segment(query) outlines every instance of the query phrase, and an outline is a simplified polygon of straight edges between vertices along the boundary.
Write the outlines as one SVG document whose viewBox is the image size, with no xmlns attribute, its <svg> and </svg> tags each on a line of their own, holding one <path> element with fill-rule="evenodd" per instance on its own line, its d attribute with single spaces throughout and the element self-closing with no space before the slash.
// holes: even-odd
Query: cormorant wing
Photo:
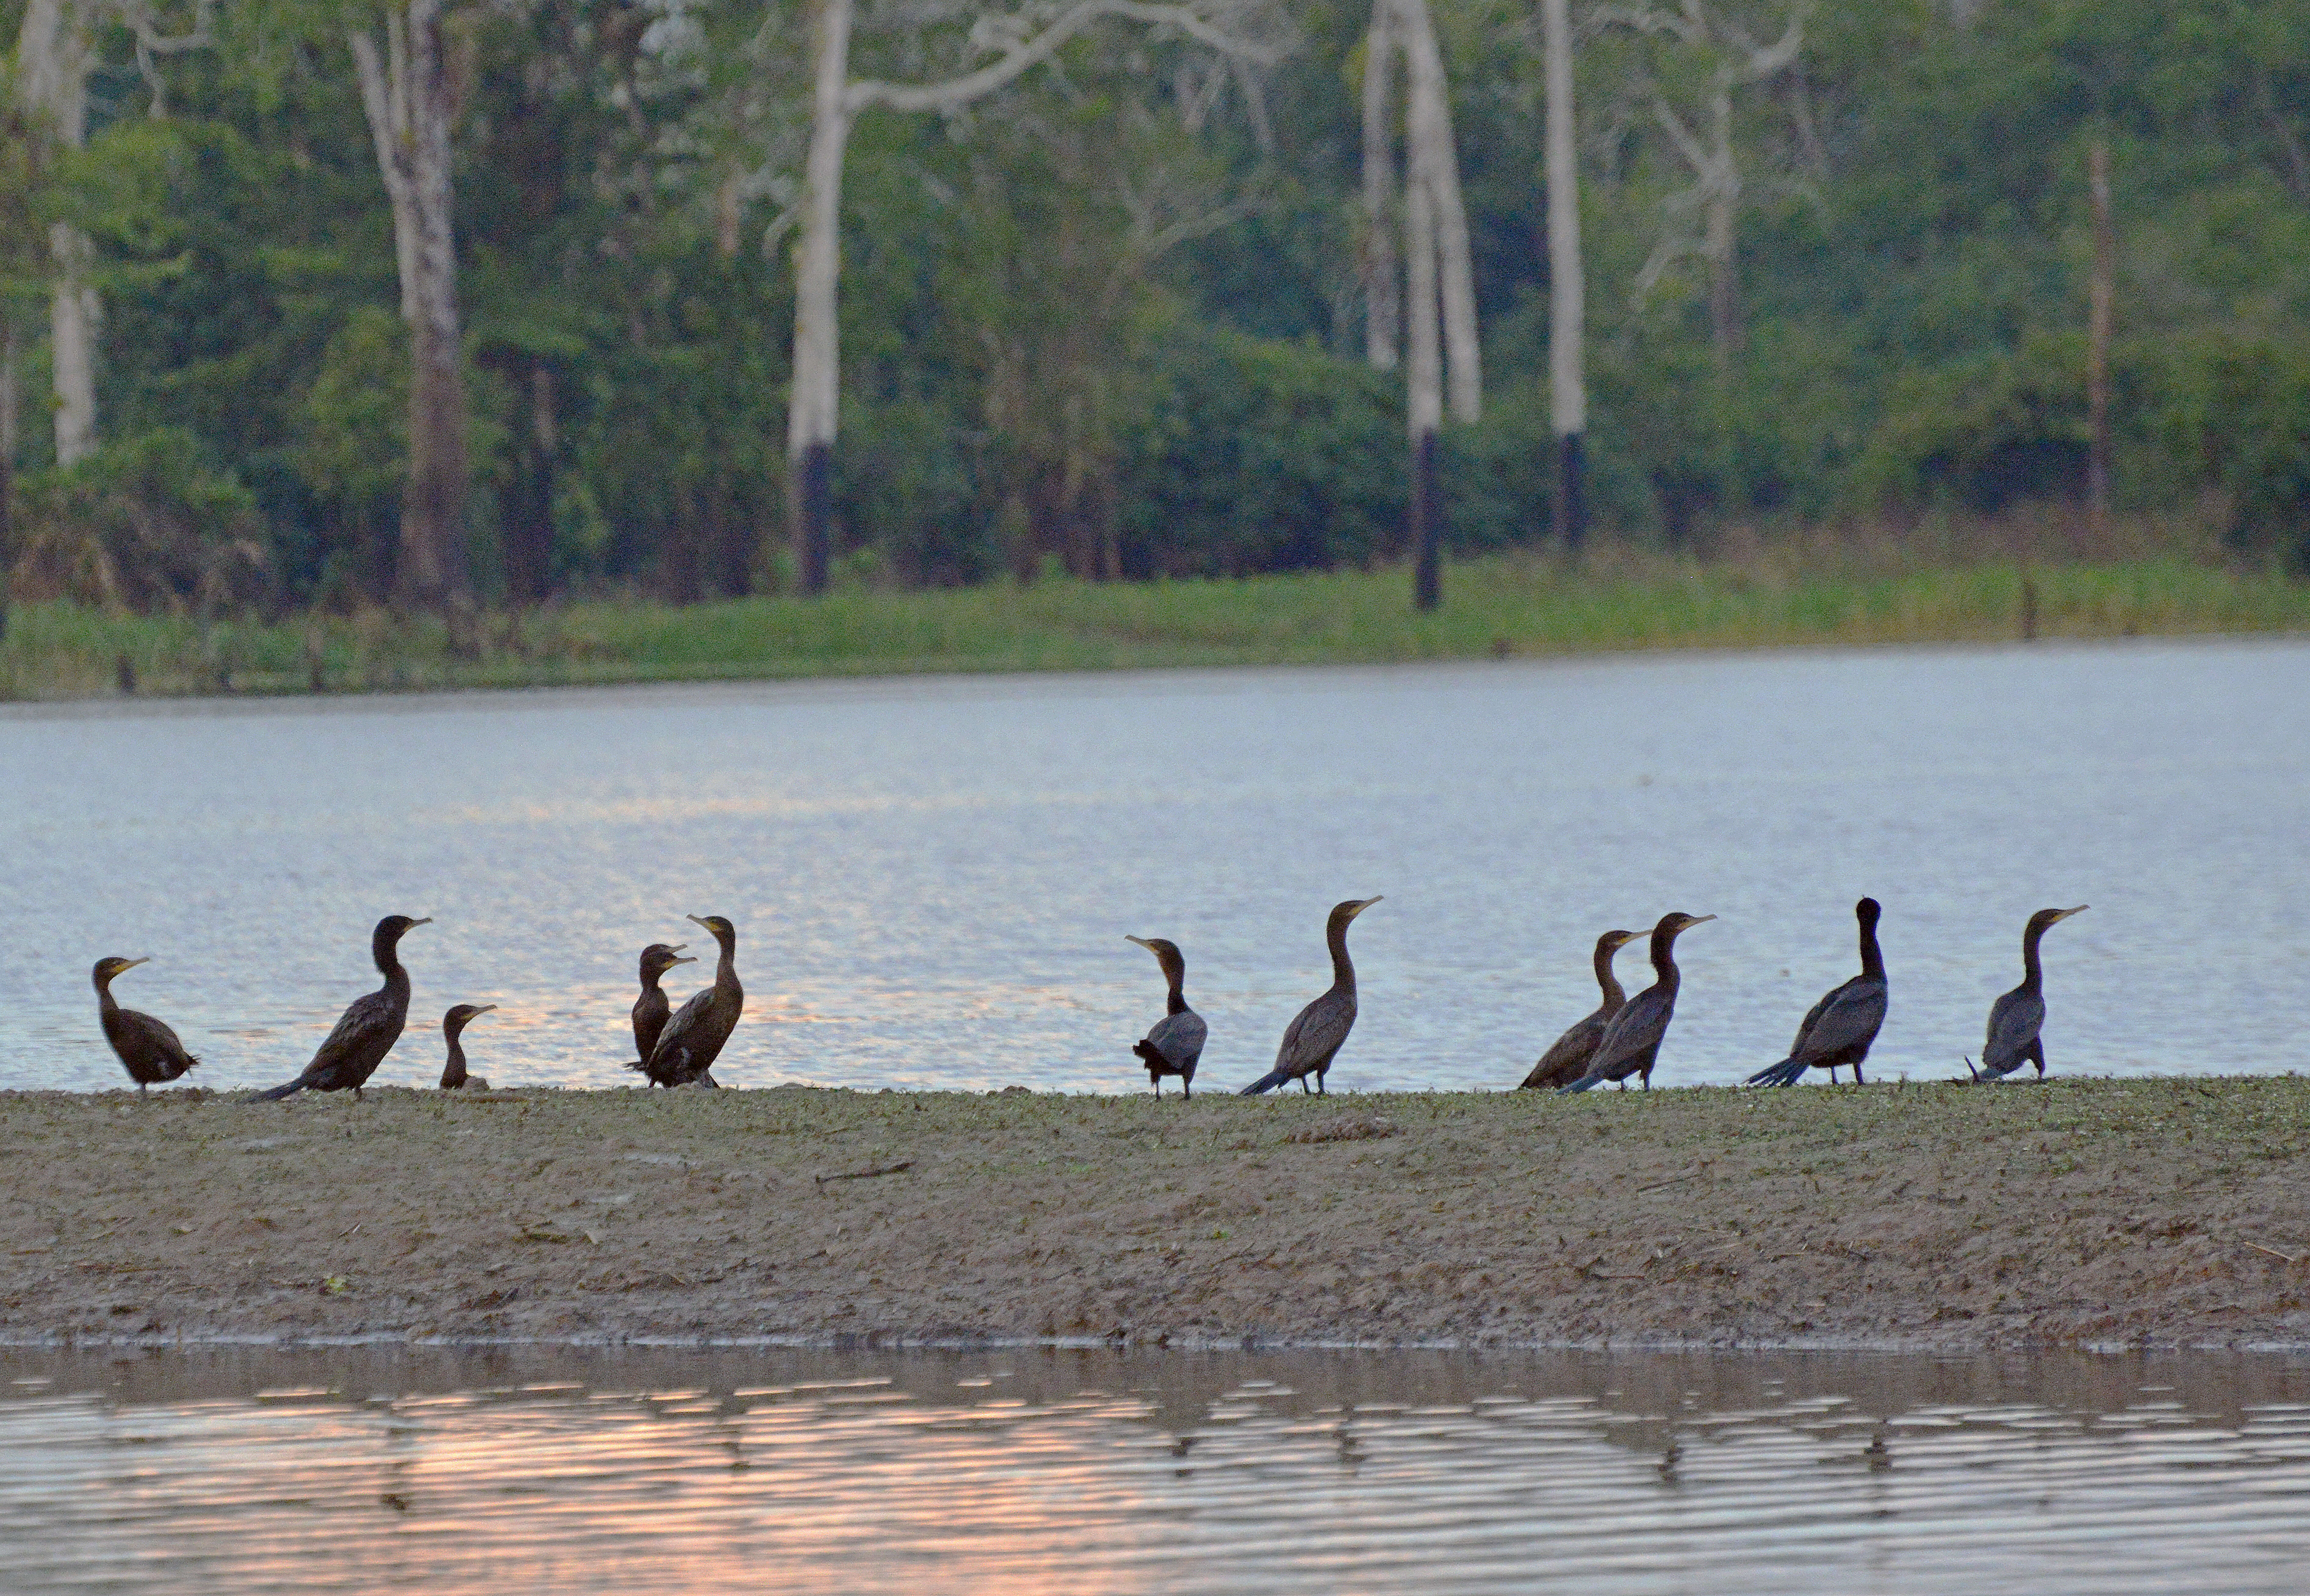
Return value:
<svg viewBox="0 0 2310 1596">
<path fill-rule="evenodd" d="M 2011 1072 L 2024 1063 L 2023 1054 L 2041 1030 L 2045 1010 L 2042 996 L 2017 988 L 2000 996 L 1992 1007 L 1983 1051 L 1982 1068 L 1984 1073 L 2001 1075 Z"/>
<path fill-rule="evenodd" d="M 647 1063 L 654 1063 L 661 1057 L 671 1057 L 674 1049 L 682 1045 L 685 1036 L 704 1019 L 710 1007 L 715 989 L 708 987 L 694 994 L 667 1020 Z"/>
<path fill-rule="evenodd" d="M 148 1014 L 132 1011 L 120 1011 L 119 1023 L 133 1033 L 144 1048 L 156 1053 L 182 1068 L 199 1062 L 187 1053 L 177 1034 L 167 1024 Z"/>
<path fill-rule="evenodd" d="M 1148 1031 L 1145 1040 L 1175 1069 L 1182 1068 L 1197 1061 L 1207 1039 L 1208 1027 L 1201 1017 L 1190 1010 L 1167 1016 Z"/>
<path fill-rule="evenodd" d="M 363 1044 L 392 1023 L 395 1008 L 389 993 L 381 990 L 362 995 L 351 1003 L 314 1055 L 304 1074 L 308 1079 L 358 1052 Z"/>
<path fill-rule="evenodd" d="M 1329 1057 L 1344 1043 L 1357 1016 L 1354 1001 L 1335 991 L 1327 993 L 1305 1007 L 1288 1028 L 1277 1054 L 1277 1069 L 1300 1074 Z"/>
<path fill-rule="evenodd" d="M 1826 1011 L 1851 983 L 1848 982 L 1827 993 L 1810 1009 L 1802 1019 L 1788 1052 L 1792 1060 L 1806 1055 L 1808 1039 Z"/>
<path fill-rule="evenodd" d="M 1889 993 L 1886 982 L 1864 976 L 1854 978 L 1826 995 L 1808 1018 L 1791 1056 L 1793 1061 L 1810 1062 L 1839 1055 L 1871 1042 L 1886 1018 Z"/>
<path fill-rule="evenodd" d="M 1585 1079 L 1612 1079 L 1615 1071 L 1624 1073 L 1636 1067 L 1648 1049 L 1657 1047 L 1665 1032 L 1672 1011 L 1669 1001 L 1654 989 L 1646 989 L 1625 1005 L 1608 1025 L 1585 1072 Z"/>
<path fill-rule="evenodd" d="M 1567 1029 L 1541 1057 L 1523 1082 L 1523 1087 L 1533 1088 L 1548 1085 L 1559 1075 L 1587 1062 L 1602 1037 L 1608 1023 L 1601 1010 L 1583 1018 Z"/>
</svg>

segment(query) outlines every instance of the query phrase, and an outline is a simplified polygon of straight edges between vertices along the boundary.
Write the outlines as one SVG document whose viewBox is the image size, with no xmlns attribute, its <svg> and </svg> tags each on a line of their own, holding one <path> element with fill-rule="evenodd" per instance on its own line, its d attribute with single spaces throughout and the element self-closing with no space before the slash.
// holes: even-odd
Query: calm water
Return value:
<svg viewBox="0 0 2310 1596">
<path fill-rule="evenodd" d="M 1811 999 L 1853 970 L 1851 902 L 1880 896 L 1896 998 L 1875 1063 L 1888 1074 L 1950 1075 L 1977 1045 L 1988 1000 L 2018 979 L 2019 926 L 2039 906 L 2093 905 L 2049 940 L 2050 1058 L 2062 1071 L 2279 1071 L 2302 1064 L 2310 914 L 2299 859 L 2310 826 L 2310 645 L 2277 642 L 1656 657 L 1469 666 L 698 688 L 252 704 L 9 709 L 0 728 L 0 1085 L 116 1086 L 122 1079 L 97 1034 L 85 971 L 99 953 L 155 954 L 119 991 L 179 1026 L 216 1087 L 285 1080 L 370 976 L 365 939 L 383 912 L 435 915 L 406 945 L 421 1019 L 378 1079 L 417 1083 L 439 1072 L 438 1015 L 453 1001 L 500 1004 L 468 1035 L 476 1069 L 502 1082 L 619 1082 L 634 956 L 647 941 L 700 939 L 683 914 L 722 912 L 739 924 L 751 1011 L 719 1072 L 725 1082 L 1131 1089 L 1129 1044 L 1160 1011 L 1156 967 L 1125 932 L 1177 939 L 1212 1032 L 1203 1078 L 1221 1086 L 1263 1072 L 1289 1015 L 1326 983 L 1321 921 L 1339 898 L 1385 894 L 1355 930 L 1365 1016 L 1332 1079 L 1345 1088 L 1512 1085 L 1541 1045 L 1594 1002 L 1586 957 L 1597 931 L 1678 908 L 1723 916 L 1684 939 L 1687 986 L 1661 1080 L 1721 1083 L 1776 1058 Z"/>
<path fill-rule="evenodd" d="M 0 1355 L 0 1512 L 13 1590 L 715 1590 L 1311 1592 L 1567 1590 L 1602 1592 L 2298 1592 L 2310 1556 L 2310 1365 L 2280 1357 L 2046 1357 L 2027 1363 L 1918 1357 L 994 1353 L 888 1356 L 771 1350 L 714 1354 L 519 1352 L 485 1359 L 405 1352 Z"/>
</svg>

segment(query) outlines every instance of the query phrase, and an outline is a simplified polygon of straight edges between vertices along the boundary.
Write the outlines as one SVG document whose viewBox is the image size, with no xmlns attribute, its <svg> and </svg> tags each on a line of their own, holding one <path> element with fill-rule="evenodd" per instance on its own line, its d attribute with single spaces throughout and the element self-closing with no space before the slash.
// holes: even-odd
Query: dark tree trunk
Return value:
<svg viewBox="0 0 2310 1596">
<path fill-rule="evenodd" d="M 1567 554 L 1577 554 L 1585 543 L 1587 517 L 1585 478 L 1585 471 L 1584 434 L 1575 431 L 1560 434 L 1558 469 L 1553 488 L 1553 518 L 1557 533 Z"/>
<path fill-rule="evenodd" d="M 1440 537 L 1443 517 L 1436 469 L 1437 435 L 1430 430 L 1417 437 L 1411 452 L 1411 493 L 1408 515 L 1411 541 L 1415 551 L 1415 608 L 1432 612 L 1440 605 Z"/>
<path fill-rule="evenodd" d="M 796 585 L 801 594 L 815 595 L 827 591 L 830 565 L 832 448 L 829 441 L 821 440 L 808 443 L 794 460 L 792 494 L 797 564 Z"/>
</svg>

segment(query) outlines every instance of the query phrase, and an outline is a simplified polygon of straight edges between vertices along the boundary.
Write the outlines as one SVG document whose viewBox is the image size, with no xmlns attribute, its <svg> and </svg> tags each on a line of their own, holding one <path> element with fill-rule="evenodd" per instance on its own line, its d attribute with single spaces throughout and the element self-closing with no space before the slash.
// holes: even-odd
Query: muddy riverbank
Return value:
<svg viewBox="0 0 2310 1596">
<path fill-rule="evenodd" d="M 377 1093 L 265 1105 L 205 1093 L 0 1095 L 0 1338 L 22 1340 L 268 1339 L 1109 1338 L 1151 1345 L 1320 1342 L 1846 1344 L 1961 1349 L 2034 1345 L 2310 1343 L 2310 1082 L 2294 1077 L 1594 1094 L 1571 1101 L 1522 1093 L 1169 1098 L 832 1091 Z"/>
</svg>

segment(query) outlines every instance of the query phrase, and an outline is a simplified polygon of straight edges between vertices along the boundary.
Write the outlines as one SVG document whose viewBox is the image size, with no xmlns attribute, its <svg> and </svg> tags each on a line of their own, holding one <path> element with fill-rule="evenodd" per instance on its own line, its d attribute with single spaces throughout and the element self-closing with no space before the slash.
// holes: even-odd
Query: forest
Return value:
<svg viewBox="0 0 2310 1596">
<path fill-rule="evenodd" d="M 1563 7 L 1565 159 L 1550 169 L 1546 0 L 8 0 L 4 157 L 0 159 L 0 565 L 19 603 L 63 599 L 127 612 L 517 608 L 567 596 L 699 600 L 849 586 L 943 587 L 1059 573 L 1090 581 L 1365 568 L 1410 559 L 1423 529 L 1455 557 L 1599 542 L 1698 549 L 1728 526 L 1789 525 L 1893 537 L 1927 519 L 2047 507 L 2184 522 L 2273 569 L 2310 558 L 2310 1 L 1653 0 Z"/>
</svg>

